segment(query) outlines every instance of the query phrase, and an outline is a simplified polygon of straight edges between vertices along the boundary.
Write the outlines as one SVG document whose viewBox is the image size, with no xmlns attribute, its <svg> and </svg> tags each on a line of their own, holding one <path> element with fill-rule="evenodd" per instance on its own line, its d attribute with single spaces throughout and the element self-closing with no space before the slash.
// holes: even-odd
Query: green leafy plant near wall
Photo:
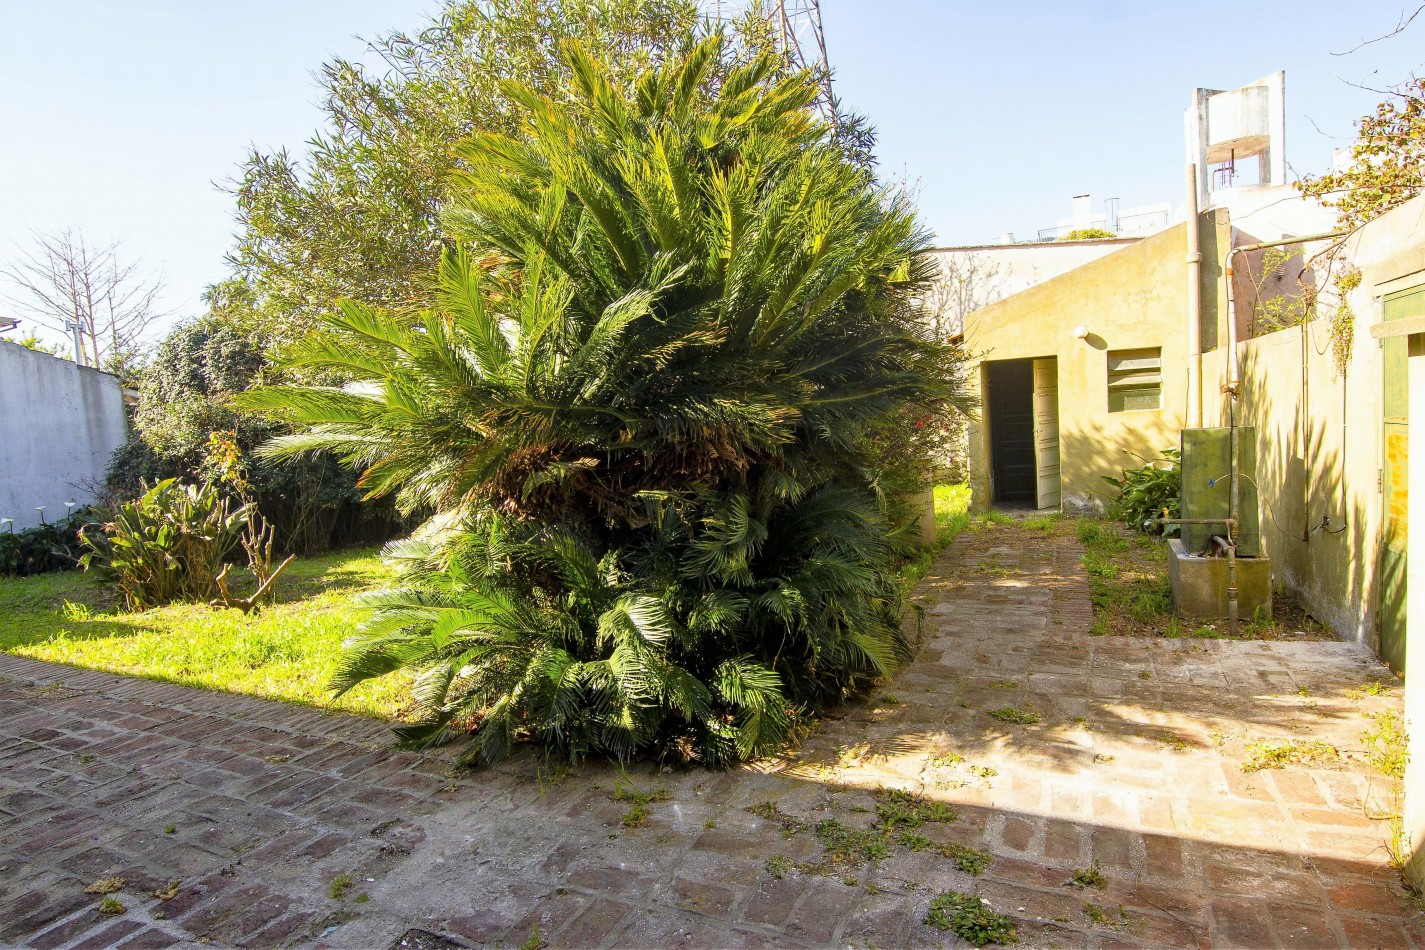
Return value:
<svg viewBox="0 0 1425 950">
<path fill-rule="evenodd" d="M 1182 482 L 1179 449 L 1165 449 L 1158 459 L 1150 460 L 1131 452 L 1145 464 L 1139 468 L 1123 470 L 1122 477 L 1103 476 L 1104 480 L 1117 489 L 1117 496 L 1110 501 L 1109 513 L 1130 527 L 1142 531 L 1151 531 L 1156 518 L 1179 518 L 1181 511 L 1181 496 Z"/>
<path fill-rule="evenodd" d="M 12 575 L 25 576 L 52 571 L 73 569 L 79 566 L 79 559 L 83 549 L 77 533 L 90 517 L 89 508 L 78 508 L 68 518 L 16 532 L 0 529 L 0 575 Z"/>
<path fill-rule="evenodd" d="M 212 484 L 190 485 L 166 478 L 146 490 L 137 499 L 121 503 L 114 511 L 112 521 L 101 526 L 87 526 L 81 536 L 87 549 L 80 562 L 87 569 L 94 568 L 114 584 L 129 609 L 144 609 L 176 601 L 205 601 L 218 594 L 218 578 L 230 553 L 239 546 L 248 518 L 248 507 L 231 505 Z"/>
</svg>

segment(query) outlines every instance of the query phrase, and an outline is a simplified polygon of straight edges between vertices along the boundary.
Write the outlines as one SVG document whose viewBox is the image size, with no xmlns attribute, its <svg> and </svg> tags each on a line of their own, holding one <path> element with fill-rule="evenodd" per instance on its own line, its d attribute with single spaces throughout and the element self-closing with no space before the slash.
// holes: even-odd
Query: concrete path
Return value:
<svg viewBox="0 0 1425 950">
<path fill-rule="evenodd" d="M 1361 687 L 1387 673 L 1348 644 L 1145 640 L 1088 636 L 1091 613 L 1075 542 L 1013 526 L 961 536 L 925 580 L 926 640 L 918 659 L 872 701 L 830 714 L 796 757 L 726 774 L 587 766 L 571 774 L 527 756 L 499 770 L 452 774 L 447 756 L 394 752 L 383 724 L 296 707 L 71 669 L 0 655 L 0 946 L 145 948 L 179 945 L 390 947 L 519 946 L 532 939 L 557 947 L 948 946 L 956 939 L 923 923 L 933 896 L 951 889 L 980 896 L 1015 921 L 1021 945 L 1036 946 L 1425 947 L 1425 920 L 1400 893 L 1386 851 L 1394 789 L 1363 760 L 1367 715 L 1400 709 L 1398 688 L 1375 696 Z M 1245 773 L 1251 743 L 1300 743 L 1323 742 L 1309 763 Z M 111 878 L 121 911 L 105 915 L 88 887 Z"/>
</svg>

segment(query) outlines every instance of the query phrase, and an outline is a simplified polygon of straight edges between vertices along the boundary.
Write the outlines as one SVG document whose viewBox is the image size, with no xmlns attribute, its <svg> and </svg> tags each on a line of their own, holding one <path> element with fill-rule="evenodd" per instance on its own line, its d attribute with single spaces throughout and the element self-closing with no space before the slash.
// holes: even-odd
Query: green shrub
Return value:
<svg viewBox="0 0 1425 950">
<path fill-rule="evenodd" d="M 78 568 L 82 546 L 77 533 L 90 517 L 90 508 L 76 508 L 67 518 L 16 532 L 0 530 L 0 575 L 26 576 L 53 571 Z"/>
<path fill-rule="evenodd" d="M 1074 229 L 1061 236 L 1056 240 L 1063 241 L 1071 241 L 1116 238 L 1120 235 L 1105 229 L 1096 227 Z"/>
<path fill-rule="evenodd" d="M 138 499 L 121 503 L 114 512 L 112 521 L 101 526 L 87 525 L 81 536 L 87 551 L 80 560 L 85 569 L 95 568 L 114 584 L 129 609 L 144 609 L 177 601 L 206 601 L 219 594 L 218 577 L 228 556 L 239 546 L 248 522 L 248 508 L 230 504 L 211 483 L 196 487 L 168 478 L 145 490 Z"/>
<path fill-rule="evenodd" d="M 654 754 L 718 765 L 771 752 L 792 739 L 807 707 L 865 688 L 909 655 L 897 567 L 914 538 L 894 513 L 901 486 L 930 460 L 883 449 L 884 434 L 961 406 L 957 351 L 922 334 L 918 301 L 930 276 L 923 236 L 903 199 L 883 192 L 845 154 L 810 109 L 817 83 L 764 54 L 746 62 L 717 35 L 624 86 L 574 46 L 566 50 L 575 82 L 567 103 L 516 90 L 524 112 L 522 137 L 478 136 L 459 148 L 465 165 L 446 218 L 462 243 L 444 257 L 433 311 L 413 315 L 350 304 L 290 353 L 295 365 L 355 383 L 342 389 L 292 385 L 255 388 L 240 400 L 298 429 L 264 452 L 332 451 L 363 471 L 363 486 L 410 509 L 441 511 L 421 540 L 390 549 L 407 568 L 404 586 L 366 598 L 372 619 L 350 645 L 334 685 L 340 690 L 402 667 L 417 673 L 414 697 L 427 722 L 404 735 L 419 742 L 474 728 L 469 757 L 491 761 L 527 737 L 564 756 Z"/>
<path fill-rule="evenodd" d="M 1179 517 L 1181 512 L 1181 475 L 1179 450 L 1167 449 L 1162 452 L 1161 459 L 1149 460 L 1136 456 L 1145 463 L 1142 467 L 1124 470 L 1122 478 L 1103 476 L 1104 480 L 1117 489 L 1117 496 L 1110 502 L 1109 511 L 1112 516 L 1121 520 L 1129 527 L 1142 531 L 1154 530 L 1154 519 Z"/>
</svg>

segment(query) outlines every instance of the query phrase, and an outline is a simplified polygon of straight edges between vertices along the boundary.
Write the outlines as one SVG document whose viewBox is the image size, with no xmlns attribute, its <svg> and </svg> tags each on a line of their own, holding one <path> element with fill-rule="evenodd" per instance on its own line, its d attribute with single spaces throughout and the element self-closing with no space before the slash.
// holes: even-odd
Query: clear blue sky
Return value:
<svg viewBox="0 0 1425 950">
<path fill-rule="evenodd" d="M 828 46 L 840 97 L 878 124 L 883 171 L 918 183 L 922 216 L 943 244 L 991 241 L 1005 230 L 1027 235 L 1067 214 L 1071 195 L 1087 193 L 1132 204 L 1181 200 L 1184 107 L 1193 86 L 1232 88 L 1280 68 L 1287 71 L 1289 160 L 1297 173 L 1324 169 L 1333 148 L 1351 140 L 1351 122 L 1381 98 L 1345 82 L 1396 83 L 1425 59 L 1425 25 L 1344 58 L 1330 55 L 1392 28 L 1409 0 L 1338 2 L 1075 2 L 968 3 L 918 0 L 822 0 Z M 165 271 L 168 304 L 182 315 L 197 313 L 201 289 L 225 275 L 223 256 L 232 244 L 232 199 L 217 186 L 234 175 L 247 147 L 299 149 L 321 121 L 314 71 L 331 55 L 360 56 L 363 36 L 420 25 L 431 0 L 65 0 L 0 0 L 0 249 L 2 260 L 36 228 L 81 227 L 95 237 L 121 239 L 130 253 Z"/>
</svg>

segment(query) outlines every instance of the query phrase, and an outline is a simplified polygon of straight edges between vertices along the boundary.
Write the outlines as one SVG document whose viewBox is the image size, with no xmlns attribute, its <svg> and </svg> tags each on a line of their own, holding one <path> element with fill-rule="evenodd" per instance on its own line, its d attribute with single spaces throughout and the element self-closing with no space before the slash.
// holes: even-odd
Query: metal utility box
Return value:
<svg viewBox="0 0 1425 950">
<path fill-rule="evenodd" d="M 1213 428 L 1185 429 L 1181 433 L 1182 519 L 1225 518 L 1229 516 L 1231 497 L 1231 428 Z M 1259 508 L 1256 475 L 1255 433 L 1253 427 L 1237 427 L 1240 482 L 1240 523 L 1236 532 L 1238 557 L 1255 557 L 1261 554 Z M 1209 549 L 1212 536 L 1225 534 L 1225 525 L 1183 524 L 1182 529 L 1182 545 L 1188 555 L 1201 554 Z"/>
</svg>

